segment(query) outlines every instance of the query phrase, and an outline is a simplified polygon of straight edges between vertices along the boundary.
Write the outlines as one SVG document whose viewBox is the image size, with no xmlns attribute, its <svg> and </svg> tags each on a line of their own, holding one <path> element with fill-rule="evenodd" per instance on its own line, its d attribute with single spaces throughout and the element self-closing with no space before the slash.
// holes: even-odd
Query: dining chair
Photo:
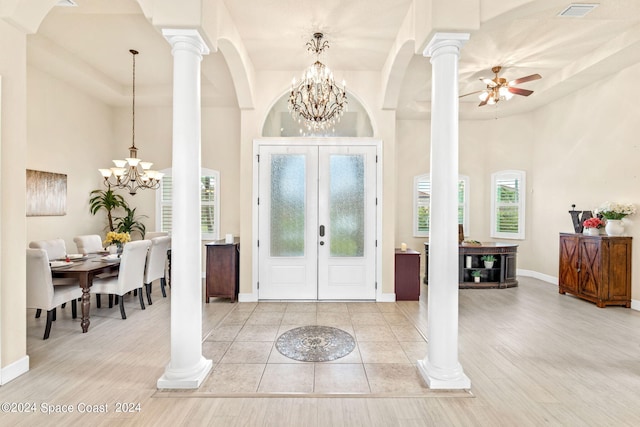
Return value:
<svg viewBox="0 0 640 427">
<path fill-rule="evenodd" d="M 66 258 L 67 253 L 65 241 L 61 238 L 56 238 L 58 239 L 30 241 L 29 248 L 40 249 L 44 249 L 47 253 L 49 260 L 57 260 Z"/>
<path fill-rule="evenodd" d="M 151 294 L 153 281 L 160 279 L 160 284 L 163 297 L 166 297 L 166 293 L 165 289 L 166 283 L 166 272 L 168 252 L 171 242 L 171 238 L 167 236 L 163 237 L 156 237 L 151 240 L 151 245 L 147 255 L 144 277 L 144 282 L 146 290 L 148 304 L 152 306 Z"/>
<path fill-rule="evenodd" d="M 139 296 L 141 310 L 145 309 L 142 292 L 146 258 L 148 249 L 151 245 L 151 241 L 147 240 L 138 240 L 125 244 L 122 252 L 118 275 L 114 277 L 102 278 L 95 279 L 90 290 L 91 293 L 100 294 L 100 293 L 113 294 L 119 297 L 120 308 L 122 319 L 126 319 L 123 296 L 127 293 L 136 289 Z"/>
<path fill-rule="evenodd" d="M 74 237 L 74 242 L 76 245 L 78 252 L 84 255 L 100 252 L 104 250 L 103 242 L 100 236 L 96 234 L 91 235 L 82 235 Z"/>
<path fill-rule="evenodd" d="M 73 279 L 76 283 L 69 283 L 68 279 L 53 279 L 48 256 L 46 250 L 42 249 L 26 249 L 27 259 L 27 307 L 36 309 L 36 318 L 40 317 L 41 310 L 47 310 L 47 320 L 43 339 L 45 340 L 49 338 L 52 323 L 56 318 L 56 307 L 71 300 L 72 308 L 72 318 L 77 318 L 77 305 L 76 300 L 82 296 L 82 291 L 77 280 Z"/>
</svg>

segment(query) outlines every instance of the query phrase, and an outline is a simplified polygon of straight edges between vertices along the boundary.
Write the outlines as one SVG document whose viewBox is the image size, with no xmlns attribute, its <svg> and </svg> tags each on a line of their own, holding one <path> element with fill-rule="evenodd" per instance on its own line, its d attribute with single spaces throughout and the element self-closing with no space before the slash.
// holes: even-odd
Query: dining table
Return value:
<svg viewBox="0 0 640 427">
<path fill-rule="evenodd" d="M 53 278 L 74 278 L 79 281 L 79 285 L 82 290 L 81 305 L 81 326 L 83 334 L 89 331 L 90 319 L 90 288 L 96 276 L 103 273 L 113 273 L 119 271 L 120 261 L 120 257 L 99 253 L 95 254 L 90 254 L 77 259 L 70 260 L 63 265 L 57 266 L 52 265 L 51 269 Z"/>
</svg>

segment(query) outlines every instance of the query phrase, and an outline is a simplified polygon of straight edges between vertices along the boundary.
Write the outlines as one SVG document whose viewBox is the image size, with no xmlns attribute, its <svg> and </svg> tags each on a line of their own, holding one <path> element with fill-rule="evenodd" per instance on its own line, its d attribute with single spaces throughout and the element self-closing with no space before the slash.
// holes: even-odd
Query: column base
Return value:
<svg viewBox="0 0 640 427">
<path fill-rule="evenodd" d="M 460 365 L 451 372 L 446 372 L 441 369 L 433 367 L 426 359 L 418 360 L 418 369 L 422 377 L 430 389 L 446 389 L 455 390 L 464 389 L 471 389 L 471 384 L 470 379 L 465 375 Z"/>
<path fill-rule="evenodd" d="M 201 358 L 200 363 L 195 367 L 187 370 L 183 369 L 176 370 L 170 368 L 170 363 L 167 367 L 163 376 L 158 379 L 157 384 L 157 389 L 197 389 L 205 380 L 212 368 L 212 360 Z"/>
</svg>

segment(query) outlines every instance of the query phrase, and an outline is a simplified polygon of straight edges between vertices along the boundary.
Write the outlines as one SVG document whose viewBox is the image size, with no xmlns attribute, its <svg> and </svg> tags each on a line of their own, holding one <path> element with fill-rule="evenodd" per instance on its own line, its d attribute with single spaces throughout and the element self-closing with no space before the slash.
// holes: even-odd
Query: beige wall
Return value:
<svg viewBox="0 0 640 427">
<path fill-rule="evenodd" d="M 24 285 L 26 278 L 24 244 L 26 230 L 25 217 L 25 188 L 26 128 L 26 35 L 0 19 L 0 76 L 2 76 L 0 138 L 0 368 L 4 369 L 9 365 L 24 360 L 26 353 L 26 324 L 24 315 L 26 304 L 26 289 Z"/>
</svg>

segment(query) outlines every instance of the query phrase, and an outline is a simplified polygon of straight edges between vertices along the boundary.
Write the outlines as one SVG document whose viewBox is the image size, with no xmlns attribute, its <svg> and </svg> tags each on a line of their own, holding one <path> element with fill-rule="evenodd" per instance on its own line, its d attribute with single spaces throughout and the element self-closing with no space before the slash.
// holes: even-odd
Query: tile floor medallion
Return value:
<svg viewBox="0 0 640 427">
<path fill-rule="evenodd" d="M 355 340 L 349 333 L 337 328 L 326 326 L 311 325 L 295 328 L 284 333 L 276 340 L 276 349 L 283 355 L 291 359 L 306 362 L 323 362 L 335 360 L 344 357 L 353 351 L 355 347 Z"/>
<path fill-rule="evenodd" d="M 157 390 L 155 397 L 419 397 L 474 397 L 469 390 L 432 390 L 427 387 L 417 368 L 417 361 L 427 355 L 427 341 L 422 331 L 406 313 L 402 306 L 415 302 L 401 302 L 397 303 L 357 302 L 273 302 L 235 303 L 235 307 L 211 330 L 205 333 L 202 349 L 203 356 L 213 362 L 212 371 L 197 390 Z"/>
</svg>

